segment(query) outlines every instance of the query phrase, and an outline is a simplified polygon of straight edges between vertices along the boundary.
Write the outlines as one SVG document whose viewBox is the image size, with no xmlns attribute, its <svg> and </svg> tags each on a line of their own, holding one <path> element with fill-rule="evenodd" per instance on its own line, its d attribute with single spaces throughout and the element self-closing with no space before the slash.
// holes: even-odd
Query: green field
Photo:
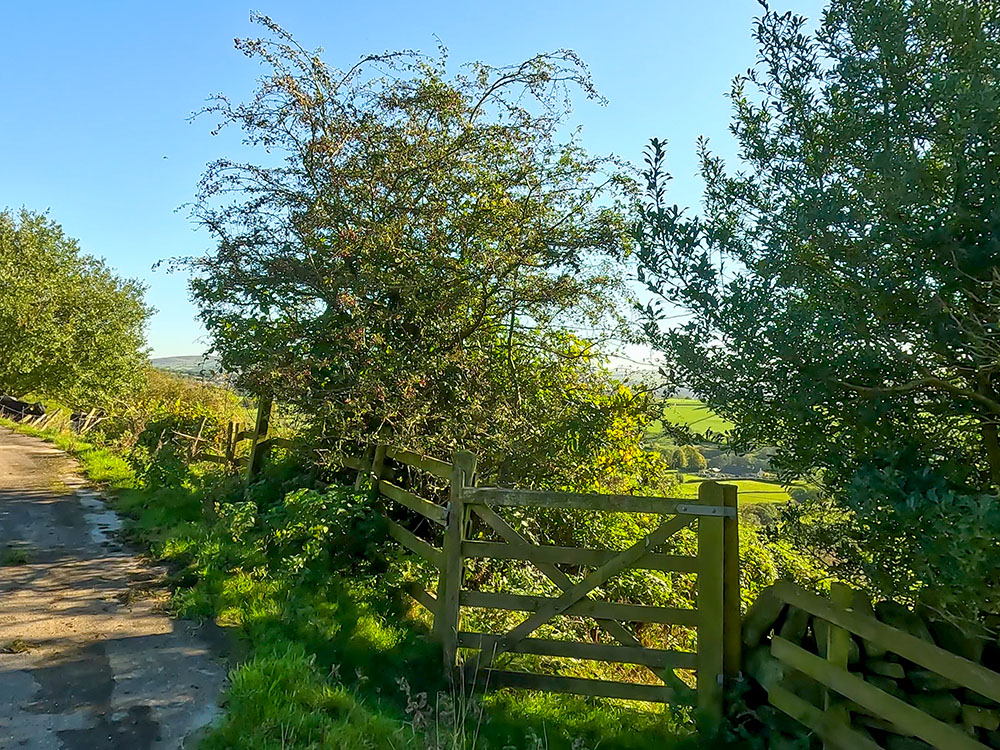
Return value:
<svg viewBox="0 0 1000 750">
<path fill-rule="evenodd" d="M 711 411 L 707 405 L 696 399 L 673 398 L 664 400 L 665 408 L 664 417 L 669 423 L 688 426 L 695 434 L 704 434 L 709 431 L 718 432 L 727 432 L 733 425 Z M 646 435 L 651 438 L 655 438 L 663 432 L 663 424 L 658 420 L 650 424 Z"/>
<path fill-rule="evenodd" d="M 724 479 L 719 481 L 739 487 L 739 499 L 741 504 L 785 503 L 792 500 L 785 487 L 778 483 L 770 482 L 754 479 Z M 699 484 L 706 479 L 702 477 L 688 474 L 681 476 L 682 482 L 679 495 L 683 498 L 692 497 L 697 497 Z M 805 486 L 797 484 L 792 487 Z"/>
</svg>

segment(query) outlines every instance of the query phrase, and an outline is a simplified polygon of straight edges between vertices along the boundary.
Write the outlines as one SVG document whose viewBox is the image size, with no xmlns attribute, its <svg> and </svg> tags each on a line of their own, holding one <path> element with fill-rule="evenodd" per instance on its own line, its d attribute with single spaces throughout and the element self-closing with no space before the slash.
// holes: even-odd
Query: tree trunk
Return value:
<svg viewBox="0 0 1000 750">
<path fill-rule="evenodd" d="M 983 444 L 990 467 L 991 483 L 994 489 L 1000 489 L 1000 434 L 998 434 L 997 415 L 993 414 L 980 415 Z M 978 389 L 981 394 L 996 401 L 997 392 L 992 383 L 991 373 L 981 372 L 978 377 Z"/>
</svg>

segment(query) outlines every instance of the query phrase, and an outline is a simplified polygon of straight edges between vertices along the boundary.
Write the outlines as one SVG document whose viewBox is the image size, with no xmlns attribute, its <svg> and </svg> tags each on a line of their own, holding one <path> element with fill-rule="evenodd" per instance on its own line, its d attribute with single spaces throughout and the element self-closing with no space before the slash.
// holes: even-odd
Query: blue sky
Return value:
<svg viewBox="0 0 1000 750">
<path fill-rule="evenodd" d="M 3 22 L 0 50 L 0 206 L 46 211 L 90 254 L 100 256 L 125 275 L 141 278 L 149 285 L 148 299 L 158 310 L 148 329 L 154 357 L 200 353 L 207 347 L 182 275 L 151 269 L 158 260 L 204 252 L 211 245 L 207 234 L 194 228 L 184 208 L 207 161 L 232 151 L 231 138 L 210 136 L 211 121 L 188 119 L 214 91 L 237 96 L 248 94 L 261 70 L 233 48 L 233 37 L 258 35 L 248 16 L 251 8 L 272 16 L 308 48 L 323 47 L 329 64 L 346 67 L 366 53 L 403 48 L 434 52 L 436 34 L 448 48 L 454 65 L 476 59 L 495 64 L 515 63 L 539 51 L 573 48 L 586 60 L 608 107 L 579 100 L 573 117 L 583 128 L 583 144 L 596 153 L 612 153 L 637 162 L 650 136 L 668 139 L 673 202 L 696 206 L 701 195 L 693 149 L 698 135 L 710 136 L 715 150 L 732 157 L 727 92 L 731 78 L 755 62 L 750 23 L 762 10 L 755 0 L 681 0 L 598 2 L 344 2 L 339 0 L 254 3 L 229 1 L 152 3 L 122 2 L 11 2 L 0 2 Z M 818 0 L 786 0 L 771 7 L 817 17 L 823 4 Z"/>
</svg>

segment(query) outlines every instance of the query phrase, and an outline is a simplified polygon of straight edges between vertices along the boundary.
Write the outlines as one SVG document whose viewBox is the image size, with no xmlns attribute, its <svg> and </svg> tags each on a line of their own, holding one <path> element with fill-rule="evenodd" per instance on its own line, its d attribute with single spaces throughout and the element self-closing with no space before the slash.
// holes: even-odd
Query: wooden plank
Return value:
<svg viewBox="0 0 1000 750">
<path fill-rule="evenodd" d="M 612 620 L 626 622 L 669 624 L 691 627 L 698 626 L 698 611 L 689 609 L 614 603 L 585 599 L 576 602 L 564 610 L 561 614 L 589 617 L 600 620 Z M 519 611 L 534 612 L 555 602 L 556 598 L 526 595 L 463 590 L 461 594 L 462 606 Z"/>
<path fill-rule="evenodd" d="M 364 460 L 351 456 L 343 456 L 340 460 L 341 465 L 346 468 L 364 472 L 369 470 L 372 462 L 365 462 Z"/>
<path fill-rule="evenodd" d="M 637 664 L 659 669 L 668 668 L 693 669 L 695 665 L 695 656 L 693 652 L 653 649 L 649 648 L 533 638 L 525 638 L 509 651 L 517 653 L 571 658 L 618 663 Z M 459 633 L 459 647 L 479 649 L 490 652 L 503 636 L 498 634 L 488 634 L 463 631 Z"/>
<path fill-rule="evenodd" d="M 442 526 L 446 526 L 447 512 L 445 508 L 407 491 L 385 480 L 379 480 L 377 486 L 380 493 L 436 523 Z"/>
<path fill-rule="evenodd" d="M 341 465 L 345 468 L 354 470 L 357 472 L 354 485 L 355 490 L 362 490 L 365 486 L 368 479 L 367 474 L 372 464 L 374 457 L 375 449 L 373 445 L 366 449 L 362 458 L 358 459 L 346 456 L 341 461 Z M 348 463 L 346 459 L 351 459 L 352 463 Z"/>
<path fill-rule="evenodd" d="M 194 439 L 194 441 L 190 449 L 189 455 L 193 458 L 198 451 L 198 443 L 202 441 L 202 436 L 205 426 L 209 417 L 205 416 L 200 424 L 197 435 Z"/>
<path fill-rule="evenodd" d="M 522 638 L 526 637 L 554 616 L 565 612 L 570 606 L 586 597 L 588 593 L 630 567 L 636 561 L 647 553 L 654 550 L 667 539 L 690 523 L 690 519 L 683 517 L 675 517 L 663 523 L 648 535 L 587 576 L 555 599 L 551 600 L 506 634 L 496 646 L 495 656 L 515 645 Z"/>
<path fill-rule="evenodd" d="M 410 451 L 391 446 L 387 448 L 386 456 L 396 461 L 421 470 L 445 480 L 450 480 L 453 467 L 450 463 Z"/>
<path fill-rule="evenodd" d="M 200 436 L 197 436 L 175 430 L 171 430 L 172 435 L 193 441 L 204 442 Z"/>
<path fill-rule="evenodd" d="M 511 559 L 552 564 L 568 564 L 595 567 L 605 564 L 620 552 L 613 550 L 599 550 L 548 545 L 538 545 L 514 543 L 498 543 L 478 541 L 468 541 L 463 544 L 463 557 L 479 559 Z M 698 573 L 698 560 L 694 557 L 653 553 L 649 553 L 638 560 L 633 568 L 673 572 Z"/>
<path fill-rule="evenodd" d="M 412 581 L 407 583 L 403 586 L 403 590 L 412 598 L 420 604 L 433 615 L 436 611 L 437 607 L 437 600 L 434 595 L 427 591 L 418 583 Z"/>
<path fill-rule="evenodd" d="M 273 404 L 273 400 L 270 394 L 262 394 L 258 399 L 258 407 L 247 471 L 247 480 L 251 481 L 260 473 L 266 453 L 267 446 L 265 441 L 269 427 L 270 416 Z"/>
<path fill-rule="evenodd" d="M 979 665 L 898 629 L 885 624 L 869 616 L 841 609 L 824 598 L 806 591 L 788 582 L 780 582 L 774 585 L 773 591 L 780 599 L 806 610 L 812 614 L 826 620 L 982 695 L 996 701 L 1000 701 L 1000 675 Z"/>
<path fill-rule="evenodd" d="M 697 709 L 699 724 L 705 729 L 710 729 L 721 720 L 723 711 L 724 623 L 724 534 L 723 519 L 705 516 L 698 519 L 698 556 L 701 567 L 697 583 L 697 609 L 699 613 L 699 623 L 697 635 L 698 666 L 697 671 Z M 706 481 L 699 484 L 699 502 L 709 505 L 720 505 L 724 503 L 724 489 L 715 481 Z"/>
<path fill-rule="evenodd" d="M 258 447 L 263 450 L 269 451 L 275 447 L 289 449 L 297 447 L 297 443 L 291 439 L 279 437 L 270 437 L 258 443 Z"/>
<path fill-rule="evenodd" d="M 453 675 L 457 657 L 458 633 L 460 629 L 461 617 L 460 595 L 464 577 L 464 567 L 462 553 L 466 518 L 464 500 L 466 488 L 473 485 L 477 462 L 476 456 L 466 451 L 459 451 L 454 454 L 449 490 L 449 500 L 439 590 L 439 607 L 435 623 L 435 633 L 442 645 L 445 667 L 450 679 Z"/>
<path fill-rule="evenodd" d="M 835 666 L 823 659 L 778 636 L 773 636 L 770 649 L 775 658 L 796 669 L 895 725 L 903 727 L 940 750 L 988 750 L 985 746 L 976 741 L 957 728 L 939 721 L 913 706 L 881 690 L 857 676 Z"/>
<path fill-rule="evenodd" d="M 97 415 L 97 407 L 91 409 L 86 418 L 80 430 L 80 434 L 86 434 L 91 428 L 93 426 L 92 421 Z"/>
<path fill-rule="evenodd" d="M 476 488 L 469 491 L 465 502 L 503 507 L 539 507 L 563 509 L 575 509 L 671 515 L 677 515 L 684 511 L 689 511 L 693 514 L 712 514 L 722 516 L 731 516 L 733 510 L 720 505 L 714 508 L 698 508 L 690 500 L 626 495 L 589 494 L 492 488 Z"/>
<path fill-rule="evenodd" d="M 388 525 L 388 533 L 390 537 L 408 549 L 434 565 L 440 569 L 443 563 L 443 555 L 442 551 L 421 539 L 391 519 L 385 518 Z"/>
<path fill-rule="evenodd" d="M 387 447 L 383 444 L 378 444 L 375 449 L 371 465 L 368 469 L 369 473 L 367 486 L 371 489 L 375 496 L 376 501 L 379 498 L 378 483 L 387 473 L 384 464 Z M 363 471 L 365 469 L 358 469 Z"/>
<path fill-rule="evenodd" d="M 731 484 L 722 484 L 724 505 L 734 511 L 734 516 L 725 518 L 723 522 L 723 606 L 724 613 L 723 630 L 723 671 L 726 680 L 733 680 L 739 677 L 742 659 L 741 654 L 742 649 L 741 632 L 742 626 L 740 552 L 738 510 L 738 487 Z"/>
<path fill-rule="evenodd" d="M 773 594 L 773 586 L 767 586 L 759 592 L 757 599 L 751 605 L 743 619 L 742 626 L 742 641 L 745 646 L 754 647 L 761 643 L 764 637 L 768 635 L 788 605 Z"/>
<path fill-rule="evenodd" d="M 659 703 L 679 703 L 678 696 L 666 685 L 649 685 L 570 677 L 532 674 L 512 671 L 488 669 L 477 674 L 477 685 L 481 684 L 485 689 L 506 688 L 533 690 L 554 693 L 561 693 Z"/>
<path fill-rule="evenodd" d="M 192 461 L 199 462 L 197 461 L 205 462 L 209 462 L 223 465 L 227 465 L 231 462 L 224 456 L 212 453 L 203 452 L 193 457 Z"/>
<path fill-rule="evenodd" d="M 224 455 L 227 461 L 231 463 L 235 455 L 236 444 L 235 446 L 234 436 L 236 432 L 236 423 L 231 419 L 227 424 L 227 430 L 224 449 Z"/>
<path fill-rule="evenodd" d="M 252 440 L 255 434 L 253 430 L 244 430 L 237 433 L 234 438 L 234 442 L 238 443 L 247 440 Z"/>
<path fill-rule="evenodd" d="M 840 750 L 883 750 L 882 746 L 850 728 L 802 698 L 791 692 L 779 684 L 771 687 L 768 691 L 769 703 L 790 716 L 817 734 L 827 743 Z"/>
<path fill-rule="evenodd" d="M 962 722 L 965 727 L 980 727 L 990 731 L 995 731 L 1000 729 L 1000 711 L 992 710 L 977 706 L 971 705 L 962 705 L 961 710 Z"/>
<path fill-rule="evenodd" d="M 483 505 L 473 506 L 475 512 L 497 533 L 506 541 L 512 544 L 528 544 L 526 539 L 492 509 Z M 594 616 L 599 626 L 613 638 L 624 646 L 642 647 L 643 645 L 627 627 L 615 620 Z M 574 585 L 572 580 L 561 570 L 553 564 L 537 562 L 532 563 L 555 584 L 560 590 L 565 591 L 569 589 Z M 656 675 L 665 680 L 670 680 L 674 677 L 672 672 L 667 672 L 666 676 Z M 536 605 L 531 611 L 537 609 Z"/>
</svg>

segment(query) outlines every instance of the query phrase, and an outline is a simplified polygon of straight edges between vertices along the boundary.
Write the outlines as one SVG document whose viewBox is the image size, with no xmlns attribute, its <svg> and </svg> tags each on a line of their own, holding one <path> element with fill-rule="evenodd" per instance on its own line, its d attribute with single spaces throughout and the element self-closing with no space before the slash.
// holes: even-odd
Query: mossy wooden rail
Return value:
<svg viewBox="0 0 1000 750">
<path fill-rule="evenodd" d="M 712 482 L 702 483 L 698 500 L 520 490 L 476 486 L 476 456 L 460 451 L 448 462 L 381 444 L 364 460 L 345 458 L 341 465 L 358 473 L 357 486 L 367 485 L 381 502 L 390 538 L 438 570 L 438 582 L 433 592 L 413 582 L 406 591 L 433 615 L 433 635 L 441 644 L 447 669 L 454 674 L 462 666 L 475 687 L 507 687 L 654 702 L 694 703 L 704 722 L 718 721 L 722 714 L 724 676 L 736 677 L 740 662 L 739 562 L 736 488 Z M 653 531 L 624 550 L 579 548 L 531 543 L 502 514 L 513 508 L 541 508 L 658 515 L 661 519 Z M 614 577 L 634 568 L 697 575 L 697 607 L 688 609 L 591 599 L 593 592 Z M 529 654 L 635 665 L 647 668 L 654 676 L 655 684 L 584 678 L 506 670 L 494 666 L 503 653 Z M 535 566 L 562 593 L 557 596 L 537 596 L 498 591 L 479 591 L 465 586 L 467 560 L 519 560 Z M 633 623 L 669 624 L 696 629 L 696 652 L 647 648 L 634 633 Z M 606 635 L 600 642 L 583 642 L 534 637 L 539 628 L 561 614 L 591 618 Z M 505 633 L 470 632 L 462 627 L 463 611 L 467 607 L 524 612 L 528 617 Z M 438 503 L 406 488 L 393 475 L 402 469 L 425 473 L 439 482 Z M 657 549 L 680 530 L 694 526 L 698 535 L 698 555 L 689 556 L 661 553 Z M 693 691 L 675 674 L 676 668 L 695 672 L 697 689 Z M 476 540 L 468 533 L 473 524 L 483 531 Z M 561 566 L 571 566 L 575 580 Z"/>
<path fill-rule="evenodd" d="M 954 690 L 964 689 L 1000 707 L 1000 674 L 911 633 L 880 621 L 870 612 L 850 605 L 859 600 L 847 586 L 834 586 L 832 601 L 782 581 L 771 588 L 754 610 L 768 619 L 785 604 L 814 618 L 813 622 L 825 623 L 826 659 L 781 636 L 778 627 L 770 639 L 770 659 L 752 658 L 746 669 L 766 688 L 770 703 L 816 733 L 830 750 L 878 750 L 883 747 L 871 734 L 851 723 L 855 714 L 882 727 L 892 735 L 915 737 L 940 750 L 990 750 L 990 746 L 977 741 L 975 730 L 984 726 L 983 717 L 997 719 L 997 710 L 974 706 L 961 706 L 964 725 L 942 721 L 909 701 L 874 684 L 848 663 L 850 639 L 856 636 L 868 651 L 876 652 L 882 665 L 886 653 L 900 657 L 910 670 L 920 669 L 938 676 L 937 682 Z M 822 685 L 828 693 L 821 707 L 785 685 L 789 675 L 803 675 Z M 753 609 L 744 627 L 744 640 L 755 640 L 758 629 Z"/>
</svg>

